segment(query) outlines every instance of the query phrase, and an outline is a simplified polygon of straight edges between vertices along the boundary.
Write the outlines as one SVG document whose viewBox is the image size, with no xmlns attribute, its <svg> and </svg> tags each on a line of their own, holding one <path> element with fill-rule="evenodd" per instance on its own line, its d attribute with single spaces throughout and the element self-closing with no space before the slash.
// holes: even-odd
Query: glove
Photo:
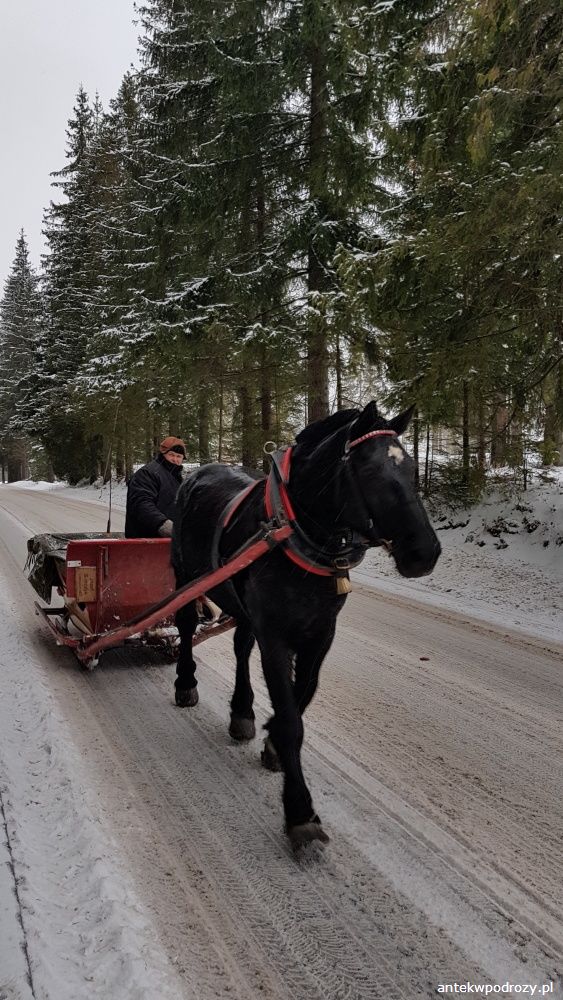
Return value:
<svg viewBox="0 0 563 1000">
<path fill-rule="evenodd" d="M 172 520 L 168 519 L 163 523 L 158 530 L 159 536 L 164 537 L 171 537 L 173 530 L 173 524 Z"/>
</svg>

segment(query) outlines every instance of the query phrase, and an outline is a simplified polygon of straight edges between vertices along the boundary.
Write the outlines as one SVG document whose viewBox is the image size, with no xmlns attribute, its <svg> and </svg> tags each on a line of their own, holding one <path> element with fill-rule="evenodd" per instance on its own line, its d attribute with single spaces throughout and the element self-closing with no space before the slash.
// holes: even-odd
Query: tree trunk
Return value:
<svg viewBox="0 0 563 1000">
<path fill-rule="evenodd" d="M 462 480 L 463 486 L 468 492 L 470 483 L 470 446 L 469 423 L 469 385 L 467 380 L 463 380 L 463 400 L 462 423 Z"/>
<path fill-rule="evenodd" d="M 115 463 L 116 479 L 123 479 L 125 475 L 125 468 L 124 443 L 123 432 L 121 431 L 116 435 L 115 450 Z"/>
<path fill-rule="evenodd" d="M 160 417 L 155 410 L 153 415 L 152 428 L 152 454 L 154 455 L 159 453 L 159 446 L 163 436 L 161 432 L 161 422 Z"/>
<path fill-rule="evenodd" d="M 198 453 L 200 466 L 211 462 L 209 435 L 210 416 L 209 395 L 208 388 L 204 387 L 199 390 L 198 405 Z"/>
<path fill-rule="evenodd" d="M 509 458 L 510 464 L 514 467 L 523 467 L 525 460 L 525 449 L 524 432 L 520 413 L 518 416 L 513 419 L 511 426 L 510 441 Z"/>
<path fill-rule="evenodd" d="M 152 415 L 149 410 L 147 413 L 147 418 L 145 426 L 145 442 L 144 446 L 145 454 L 145 461 L 149 463 L 154 456 L 153 448 L 152 427 Z"/>
<path fill-rule="evenodd" d="M 479 398 L 478 407 L 478 448 L 477 452 L 478 466 L 481 473 L 484 473 L 486 468 L 486 447 L 485 424 L 485 410 L 483 400 L 480 396 Z"/>
<path fill-rule="evenodd" d="M 22 471 L 23 475 L 22 478 L 26 480 L 30 478 L 30 474 L 29 459 L 27 442 L 23 439 L 21 444 L 22 452 Z"/>
<path fill-rule="evenodd" d="M 103 443 L 102 435 L 96 434 L 89 438 L 88 444 L 89 448 L 89 464 L 90 470 L 89 475 L 90 483 L 94 483 L 102 474 L 104 470 Z"/>
<path fill-rule="evenodd" d="M 419 414 L 418 407 L 414 409 L 412 427 L 413 425 L 413 457 L 415 465 L 415 486 L 418 491 L 420 487 L 419 447 Z"/>
<path fill-rule="evenodd" d="M 22 477 L 21 472 L 22 472 L 20 460 L 15 457 L 8 456 L 7 469 L 7 475 L 8 483 L 11 483 L 21 481 Z"/>
<path fill-rule="evenodd" d="M 241 416 L 241 459 L 242 465 L 248 468 L 255 468 L 257 464 L 254 445 L 254 415 L 252 403 L 252 395 L 248 384 L 245 380 L 239 387 L 239 397 Z"/>
<path fill-rule="evenodd" d="M 179 406 L 174 406 L 170 409 L 168 421 L 168 434 L 171 436 L 181 437 L 179 432 L 180 424 L 180 410 Z"/>
<path fill-rule="evenodd" d="M 336 378 L 337 410 L 341 410 L 344 408 L 343 403 L 342 371 L 341 339 L 339 331 L 337 332 L 336 339 Z"/>
<path fill-rule="evenodd" d="M 509 414 L 507 404 L 503 401 L 497 403 L 493 416 L 493 422 L 491 448 L 491 467 L 501 467 L 507 464 L 508 444 L 508 436 L 507 427 Z"/>
<path fill-rule="evenodd" d="M 428 422 L 426 429 L 425 463 L 424 476 L 424 493 L 428 495 L 430 482 L 429 478 L 430 466 L 430 422 Z"/>
<path fill-rule="evenodd" d="M 263 345 L 261 360 L 261 392 L 260 401 L 261 415 L 262 449 L 266 441 L 270 440 L 272 432 L 272 395 L 271 372 L 268 362 L 269 360 L 267 350 Z M 268 456 L 264 454 L 262 460 L 262 467 L 264 472 L 269 472 L 270 462 Z"/>
<path fill-rule="evenodd" d="M 103 484 L 109 482 L 112 476 L 112 472 L 114 457 L 112 444 L 109 444 L 108 451 L 103 464 Z"/>
<path fill-rule="evenodd" d="M 223 435 L 224 413 L 224 386 L 223 373 L 221 370 L 220 381 L 219 415 L 218 442 L 218 462 L 222 462 L 223 458 Z"/>
<path fill-rule="evenodd" d="M 126 421 L 124 427 L 124 446 L 125 468 L 125 478 L 127 484 L 130 480 L 133 474 L 133 457 L 131 447 L 130 425 L 128 421 Z"/>
<path fill-rule="evenodd" d="M 310 312 L 307 343 L 308 403 L 308 420 L 313 421 L 325 416 L 329 413 L 328 379 L 329 360 L 327 327 L 325 318 L 315 302 L 314 293 L 321 293 L 327 290 L 324 262 L 319 257 L 311 233 L 308 250 L 308 287 L 311 307 L 315 307 L 315 313 Z M 309 139 L 310 143 L 309 182 L 310 199 L 316 206 L 320 218 L 324 215 L 327 185 L 327 117 L 328 97 L 326 57 L 324 38 L 311 45 L 311 73 Z"/>
<path fill-rule="evenodd" d="M 559 416 L 556 403 L 554 402 L 546 405 L 545 410 L 542 449 L 542 463 L 545 467 L 550 466 L 557 466 L 563 464 L 563 428 L 561 420 Z"/>
<path fill-rule="evenodd" d="M 278 377 L 276 371 L 274 376 L 275 380 L 275 443 L 279 448 L 279 444 L 281 435 L 281 425 L 280 404 L 278 386 Z"/>
</svg>

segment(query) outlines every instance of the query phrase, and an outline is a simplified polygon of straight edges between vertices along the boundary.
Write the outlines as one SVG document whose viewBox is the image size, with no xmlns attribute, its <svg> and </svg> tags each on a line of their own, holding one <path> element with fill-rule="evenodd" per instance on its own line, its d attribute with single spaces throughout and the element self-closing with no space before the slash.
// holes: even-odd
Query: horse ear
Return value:
<svg viewBox="0 0 563 1000">
<path fill-rule="evenodd" d="M 354 437 L 358 437 L 374 429 L 375 424 L 379 416 L 375 401 L 370 401 L 359 415 L 353 426 L 353 433 Z"/>
<path fill-rule="evenodd" d="M 389 429 L 394 430 L 399 436 L 403 434 L 407 428 L 416 407 L 416 403 L 409 408 L 389 421 L 388 424 Z"/>
</svg>

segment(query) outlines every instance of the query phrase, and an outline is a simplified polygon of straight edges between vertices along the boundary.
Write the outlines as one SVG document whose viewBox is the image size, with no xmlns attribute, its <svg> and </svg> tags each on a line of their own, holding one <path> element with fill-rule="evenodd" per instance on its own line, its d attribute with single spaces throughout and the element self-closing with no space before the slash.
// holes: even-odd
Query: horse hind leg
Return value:
<svg viewBox="0 0 563 1000">
<path fill-rule="evenodd" d="M 175 697 L 176 705 L 180 707 L 193 707 L 198 704 L 199 698 L 197 687 L 197 681 L 195 676 L 196 666 L 192 650 L 192 640 L 197 624 L 197 615 L 196 604 L 193 602 L 177 610 L 175 621 L 180 637 L 180 650 L 177 665 L 177 675 L 175 683 Z"/>
<path fill-rule="evenodd" d="M 255 735 L 255 715 L 253 709 L 254 696 L 250 680 L 249 660 L 251 652 L 255 642 L 255 638 L 248 623 L 242 623 L 237 625 L 234 637 L 234 649 L 236 657 L 236 678 L 234 691 L 231 701 L 231 717 L 229 731 L 232 738 L 238 742 L 243 742 L 253 739 Z"/>
</svg>

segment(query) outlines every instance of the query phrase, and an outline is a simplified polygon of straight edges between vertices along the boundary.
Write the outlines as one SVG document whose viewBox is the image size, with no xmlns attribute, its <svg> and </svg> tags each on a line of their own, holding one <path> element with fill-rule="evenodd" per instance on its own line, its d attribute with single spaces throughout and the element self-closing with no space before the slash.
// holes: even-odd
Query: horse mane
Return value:
<svg viewBox="0 0 563 1000">
<path fill-rule="evenodd" d="M 359 415 L 360 411 L 356 409 L 339 410 L 328 417 L 316 421 L 305 427 L 295 438 L 297 444 L 304 444 L 308 446 L 314 446 L 344 426 L 353 422 Z"/>
</svg>

